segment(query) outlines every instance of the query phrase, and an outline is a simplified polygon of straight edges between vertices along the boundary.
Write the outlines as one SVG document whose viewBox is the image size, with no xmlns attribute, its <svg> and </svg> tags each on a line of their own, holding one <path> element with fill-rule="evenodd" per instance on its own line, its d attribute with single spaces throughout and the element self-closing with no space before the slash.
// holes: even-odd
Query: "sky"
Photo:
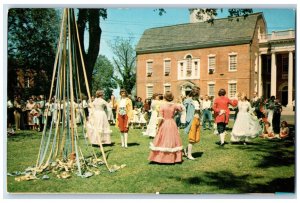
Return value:
<svg viewBox="0 0 300 203">
<path fill-rule="evenodd" d="M 149 28 L 180 24 L 189 23 L 189 13 L 188 8 L 182 7 L 166 8 L 166 13 L 161 16 L 158 13 L 158 11 L 154 11 L 155 8 L 129 8 L 107 8 L 107 19 L 105 20 L 101 19 L 101 28 L 103 32 L 101 37 L 100 54 L 107 56 L 111 60 L 113 56 L 109 43 L 114 41 L 117 37 L 124 38 L 132 38 L 134 46 L 136 45 L 145 30 Z M 277 8 L 253 8 L 253 12 L 263 12 L 263 14 L 267 24 L 267 30 L 269 34 L 273 31 L 292 29 L 295 29 L 296 11 L 293 7 L 283 9 Z M 223 12 L 218 14 L 217 18 L 223 18 L 228 16 L 228 12 L 224 8 Z"/>
</svg>

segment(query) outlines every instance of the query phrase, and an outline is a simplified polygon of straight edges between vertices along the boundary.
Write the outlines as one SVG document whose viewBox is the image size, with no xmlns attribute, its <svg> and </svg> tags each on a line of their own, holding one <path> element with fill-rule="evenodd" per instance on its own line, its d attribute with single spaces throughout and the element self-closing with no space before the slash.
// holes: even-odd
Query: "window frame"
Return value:
<svg viewBox="0 0 300 203">
<path fill-rule="evenodd" d="M 152 59 L 148 59 L 150 60 L 146 60 L 146 75 L 147 77 L 151 77 L 153 74 L 153 65 L 154 63 Z M 147 65 L 151 63 L 152 64 L 151 69 L 151 73 L 149 70 L 149 66 Z"/>
<path fill-rule="evenodd" d="M 228 81 L 228 89 L 227 87 L 228 93 L 228 98 L 234 98 L 236 93 L 238 92 L 238 90 L 237 81 L 235 80 L 232 80 Z M 232 85 L 235 84 L 235 92 L 233 95 L 230 90 L 231 85 Z"/>
<path fill-rule="evenodd" d="M 164 61 L 164 76 L 169 76 L 171 73 L 171 59 L 169 58 L 165 58 Z M 168 60 L 170 64 L 169 65 L 169 72 L 166 72 L 166 63 Z"/>
<path fill-rule="evenodd" d="M 238 67 L 237 63 L 238 65 L 238 54 L 234 52 L 230 53 L 228 55 L 228 72 L 237 72 L 237 67 L 238 69 L 237 65 Z M 236 57 L 235 64 L 235 69 L 231 69 L 231 60 L 230 60 L 234 55 Z"/>
<path fill-rule="evenodd" d="M 154 85 L 152 84 L 146 84 L 146 94 L 147 98 L 152 98 L 153 95 Z M 149 94 L 149 89 L 147 88 L 151 87 L 152 89 L 152 94 L 150 97 Z"/>
<path fill-rule="evenodd" d="M 215 97 L 215 88 L 216 84 L 215 86 L 216 82 L 214 81 L 209 81 L 211 82 L 207 82 L 207 95 L 210 97 Z M 213 96 L 211 93 L 210 95 L 210 88 L 209 88 L 212 84 L 214 88 Z"/>
<path fill-rule="evenodd" d="M 164 93 L 166 93 L 166 87 L 169 87 L 170 89 L 167 91 L 171 91 L 171 85 L 170 83 L 165 83 L 164 85 L 163 83 L 164 89 Z"/>
<path fill-rule="evenodd" d="M 209 54 L 208 57 L 208 65 L 207 63 L 208 67 L 208 74 L 211 74 L 215 73 L 216 69 L 216 54 Z M 210 60 L 212 58 L 214 58 L 214 67 L 212 68 L 211 69 Z M 212 71 L 209 70 L 214 70 Z"/>
</svg>

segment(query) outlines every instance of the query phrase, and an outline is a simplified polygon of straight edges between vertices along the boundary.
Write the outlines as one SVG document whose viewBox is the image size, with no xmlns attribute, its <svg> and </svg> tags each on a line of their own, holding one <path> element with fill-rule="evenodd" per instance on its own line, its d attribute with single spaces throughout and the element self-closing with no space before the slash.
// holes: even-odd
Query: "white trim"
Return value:
<svg viewBox="0 0 300 203">
<path fill-rule="evenodd" d="M 147 98 L 151 98 L 153 96 L 153 91 L 154 87 L 153 89 L 154 85 L 149 83 L 147 84 L 146 85 L 146 96 Z M 149 93 L 148 90 L 149 92 L 148 88 L 149 88 L 152 87 L 152 95 L 150 96 L 149 97 Z"/>
<path fill-rule="evenodd" d="M 167 58 L 163 59 L 164 73 L 163 71 L 164 76 L 170 76 L 171 72 L 171 64 L 172 62 L 170 58 Z M 166 75 L 166 66 L 165 65 L 166 61 L 170 61 L 170 66 L 169 73 L 170 74 Z"/>
<path fill-rule="evenodd" d="M 168 91 L 171 91 L 171 85 L 170 83 L 165 83 L 164 85 L 163 83 L 164 89 L 164 94 L 166 92 L 166 88 L 167 86 L 170 87 L 170 90 Z"/>
<path fill-rule="evenodd" d="M 151 141 L 150 143 L 150 147 L 149 148 L 153 151 L 169 152 L 174 152 L 181 151 L 183 148 L 183 146 L 176 147 L 172 148 L 156 147 L 154 145 Z"/>
<path fill-rule="evenodd" d="M 233 80 L 229 81 L 228 82 L 228 87 L 227 90 L 229 99 L 230 98 L 234 98 L 235 96 L 236 95 L 231 96 L 230 93 L 231 93 L 230 90 L 230 85 L 235 84 L 236 86 L 235 95 L 238 91 L 238 89 L 237 82 Z"/>
<path fill-rule="evenodd" d="M 146 76 L 148 76 L 150 74 L 151 77 L 153 73 L 153 65 L 154 63 L 152 59 L 148 59 L 147 61 L 146 59 Z M 152 63 L 152 68 L 151 66 L 152 70 L 151 73 L 148 69 L 148 63 Z"/>
<path fill-rule="evenodd" d="M 191 67 L 192 69 L 191 76 L 187 77 L 186 75 L 187 67 L 187 60 L 183 60 L 177 61 L 177 79 L 180 80 L 185 80 L 200 79 L 200 75 L 201 71 L 200 70 L 201 66 L 201 62 L 199 58 L 197 59 L 191 59 L 191 63 L 192 67 Z M 195 62 L 197 62 L 198 69 L 196 74 L 195 72 Z M 181 77 L 181 63 L 183 63 L 183 74 Z"/>
<path fill-rule="evenodd" d="M 216 70 L 216 55 L 214 54 L 209 54 L 207 58 L 207 72 L 209 75 L 209 70 L 212 69 L 213 70 L 213 74 Z M 210 58 L 214 58 L 215 64 L 214 63 L 214 68 L 210 68 Z"/>
<path fill-rule="evenodd" d="M 233 53 L 229 53 L 228 56 L 228 72 L 237 72 L 238 59 L 238 55 L 237 54 L 232 52 Z M 236 69 L 234 70 L 230 70 L 230 57 L 232 56 L 236 56 Z"/>
<path fill-rule="evenodd" d="M 212 82 L 207 82 L 207 95 L 210 96 L 215 96 L 215 82 L 211 81 Z M 211 89 L 209 89 L 210 85 L 213 85 L 214 87 L 214 94 L 210 94 L 209 90 Z"/>
</svg>

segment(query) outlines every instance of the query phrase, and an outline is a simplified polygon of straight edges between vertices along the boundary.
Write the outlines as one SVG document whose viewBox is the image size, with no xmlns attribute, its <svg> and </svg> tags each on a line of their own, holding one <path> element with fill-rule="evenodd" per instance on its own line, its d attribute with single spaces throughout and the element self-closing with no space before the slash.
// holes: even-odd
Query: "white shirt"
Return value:
<svg viewBox="0 0 300 203">
<path fill-rule="evenodd" d="M 203 100 L 202 105 L 203 110 L 204 109 L 208 109 L 211 108 L 211 101 L 209 100 L 205 101 L 207 100 Z"/>
<path fill-rule="evenodd" d="M 10 101 L 12 100 L 8 100 L 7 105 L 8 108 L 13 108 L 14 106 L 12 102 Z"/>
<path fill-rule="evenodd" d="M 193 104 L 195 108 L 195 110 L 200 110 L 200 104 L 197 100 L 193 100 Z"/>
<path fill-rule="evenodd" d="M 126 98 L 122 98 L 120 101 L 119 106 L 121 108 L 125 108 L 126 106 Z"/>
</svg>

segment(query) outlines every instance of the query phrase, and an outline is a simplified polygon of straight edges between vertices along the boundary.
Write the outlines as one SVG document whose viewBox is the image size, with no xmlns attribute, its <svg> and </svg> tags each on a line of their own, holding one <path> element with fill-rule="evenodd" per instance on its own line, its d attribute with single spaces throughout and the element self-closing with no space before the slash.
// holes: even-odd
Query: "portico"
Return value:
<svg viewBox="0 0 300 203">
<path fill-rule="evenodd" d="M 294 71 L 295 35 L 295 30 L 288 30 L 286 31 L 279 31 L 273 32 L 270 35 L 262 36 L 260 40 L 260 44 L 258 62 L 258 95 L 267 98 L 271 96 L 274 96 L 280 100 L 281 103 L 289 109 L 293 108 L 292 102 L 295 96 L 294 94 L 295 90 L 294 77 Z"/>
</svg>

